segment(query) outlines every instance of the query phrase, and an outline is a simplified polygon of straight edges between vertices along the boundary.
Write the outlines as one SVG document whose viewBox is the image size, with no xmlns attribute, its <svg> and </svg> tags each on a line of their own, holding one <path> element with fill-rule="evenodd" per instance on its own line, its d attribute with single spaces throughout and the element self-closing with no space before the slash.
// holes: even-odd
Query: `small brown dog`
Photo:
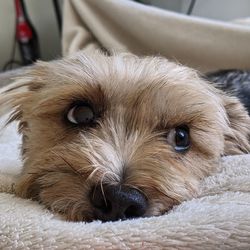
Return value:
<svg viewBox="0 0 250 250">
<path fill-rule="evenodd" d="M 163 214 L 174 205 L 191 198 L 197 194 L 200 180 L 214 171 L 222 155 L 246 153 L 250 151 L 250 118 L 237 98 L 228 96 L 201 79 L 195 71 L 162 58 L 145 57 L 141 58 L 129 54 L 115 55 L 110 57 L 99 54 L 88 56 L 81 52 L 72 57 L 48 63 L 40 62 L 11 86 L 0 94 L 0 106 L 7 112 L 13 110 L 10 121 L 19 120 L 19 130 L 23 137 L 22 151 L 24 166 L 20 177 L 16 185 L 17 196 L 37 200 L 53 211 L 64 215 L 68 220 L 79 221 L 91 221 L 97 219 L 105 221 Z"/>
</svg>

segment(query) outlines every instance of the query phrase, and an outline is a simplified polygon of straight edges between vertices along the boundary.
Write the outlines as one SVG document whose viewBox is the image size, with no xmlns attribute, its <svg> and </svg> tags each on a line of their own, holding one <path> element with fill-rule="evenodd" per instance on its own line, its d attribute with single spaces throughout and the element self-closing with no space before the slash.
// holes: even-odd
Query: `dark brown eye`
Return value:
<svg viewBox="0 0 250 250">
<path fill-rule="evenodd" d="M 189 128 L 186 126 L 180 126 L 175 128 L 175 150 L 178 152 L 183 152 L 187 150 L 189 148 L 190 144 Z"/>
<path fill-rule="evenodd" d="M 172 145 L 175 150 L 176 151 L 180 153 L 184 152 L 188 150 L 190 146 L 190 139 L 189 130 L 188 126 L 184 125 L 180 126 L 179 126 L 170 130 L 167 135 L 167 142 L 171 145 Z"/>
<path fill-rule="evenodd" d="M 80 104 L 74 106 L 69 110 L 67 114 L 67 118 L 70 122 L 74 124 L 89 125 L 93 123 L 95 119 L 95 115 L 93 109 L 88 105 L 84 104 Z"/>
</svg>

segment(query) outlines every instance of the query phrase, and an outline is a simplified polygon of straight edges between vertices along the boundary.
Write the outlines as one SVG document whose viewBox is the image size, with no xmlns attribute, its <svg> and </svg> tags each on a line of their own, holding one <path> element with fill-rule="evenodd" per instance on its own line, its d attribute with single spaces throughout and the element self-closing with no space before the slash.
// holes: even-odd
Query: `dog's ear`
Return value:
<svg viewBox="0 0 250 250">
<path fill-rule="evenodd" d="M 9 115 L 9 121 L 7 122 L 11 122 L 15 120 L 21 120 L 23 106 L 30 101 L 30 100 L 33 96 L 35 92 L 42 88 L 43 84 L 32 81 L 32 78 L 25 74 L 26 75 L 18 77 L 15 81 L 7 86 L 6 87 L 0 88 L 0 117 L 7 114 Z"/>
<path fill-rule="evenodd" d="M 247 111 L 241 103 L 236 97 L 229 96 L 222 94 L 222 99 L 225 110 L 227 115 L 229 127 L 229 133 L 225 133 L 225 138 L 224 155 L 231 155 L 249 153 L 250 151 L 250 117 Z"/>
</svg>

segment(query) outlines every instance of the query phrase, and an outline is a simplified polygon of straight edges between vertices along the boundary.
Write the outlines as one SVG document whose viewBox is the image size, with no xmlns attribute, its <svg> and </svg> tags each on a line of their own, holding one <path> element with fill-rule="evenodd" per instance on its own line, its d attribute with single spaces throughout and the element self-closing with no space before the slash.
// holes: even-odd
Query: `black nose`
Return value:
<svg viewBox="0 0 250 250">
<path fill-rule="evenodd" d="M 92 191 L 90 195 L 90 199 L 92 204 L 94 208 L 96 218 L 105 221 L 113 221 L 121 219 L 123 220 L 143 216 L 146 211 L 147 207 L 147 200 L 145 196 L 140 192 L 136 189 L 127 187 L 119 186 L 96 186 Z"/>
</svg>

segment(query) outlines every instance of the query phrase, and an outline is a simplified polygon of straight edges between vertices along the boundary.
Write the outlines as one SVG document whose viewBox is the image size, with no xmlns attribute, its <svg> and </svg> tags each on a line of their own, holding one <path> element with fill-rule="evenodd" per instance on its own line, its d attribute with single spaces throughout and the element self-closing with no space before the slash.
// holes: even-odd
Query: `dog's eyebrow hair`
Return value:
<svg viewBox="0 0 250 250">
<path fill-rule="evenodd" d="M 93 105 L 98 105 L 103 106 L 105 104 L 106 100 L 106 98 L 103 90 L 101 86 L 99 84 L 94 86 L 93 85 L 89 86 L 85 86 L 84 88 L 84 92 L 82 93 L 81 98 L 88 100 Z M 78 96 L 80 97 L 79 94 Z"/>
<path fill-rule="evenodd" d="M 33 108 L 37 113 L 37 115 L 42 116 L 47 116 L 50 114 L 54 115 L 56 113 L 65 111 L 73 103 L 79 101 L 84 101 L 91 104 L 97 112 L 101 113 L 107 109 L 108 103 L 108 99 L 105 94 L 101 86 L 99 85 L 88 85 L 84 86 L 78 85 L 75 88 L 75 85 L 70 84 L 66 85 L 62 85 L 56 95 L 52 95 L 46 90 L 50 87 L 43 89 L 49 93 L 46 99 L 42 99 Z M 41 90 L 41 94 L 43 95 L 43 90 Z M 39 99 L 39 92 L 38 97 Z"/>
<path fill-rule="evenodd" d="M 10 88 L 9 88 L 2 93 L 8 93 L 14 90 L 20 89 L 20 88 L 29 86 L 29 83 L 22 83 L 24 84 L 17 85 Z"/>
</svg>

